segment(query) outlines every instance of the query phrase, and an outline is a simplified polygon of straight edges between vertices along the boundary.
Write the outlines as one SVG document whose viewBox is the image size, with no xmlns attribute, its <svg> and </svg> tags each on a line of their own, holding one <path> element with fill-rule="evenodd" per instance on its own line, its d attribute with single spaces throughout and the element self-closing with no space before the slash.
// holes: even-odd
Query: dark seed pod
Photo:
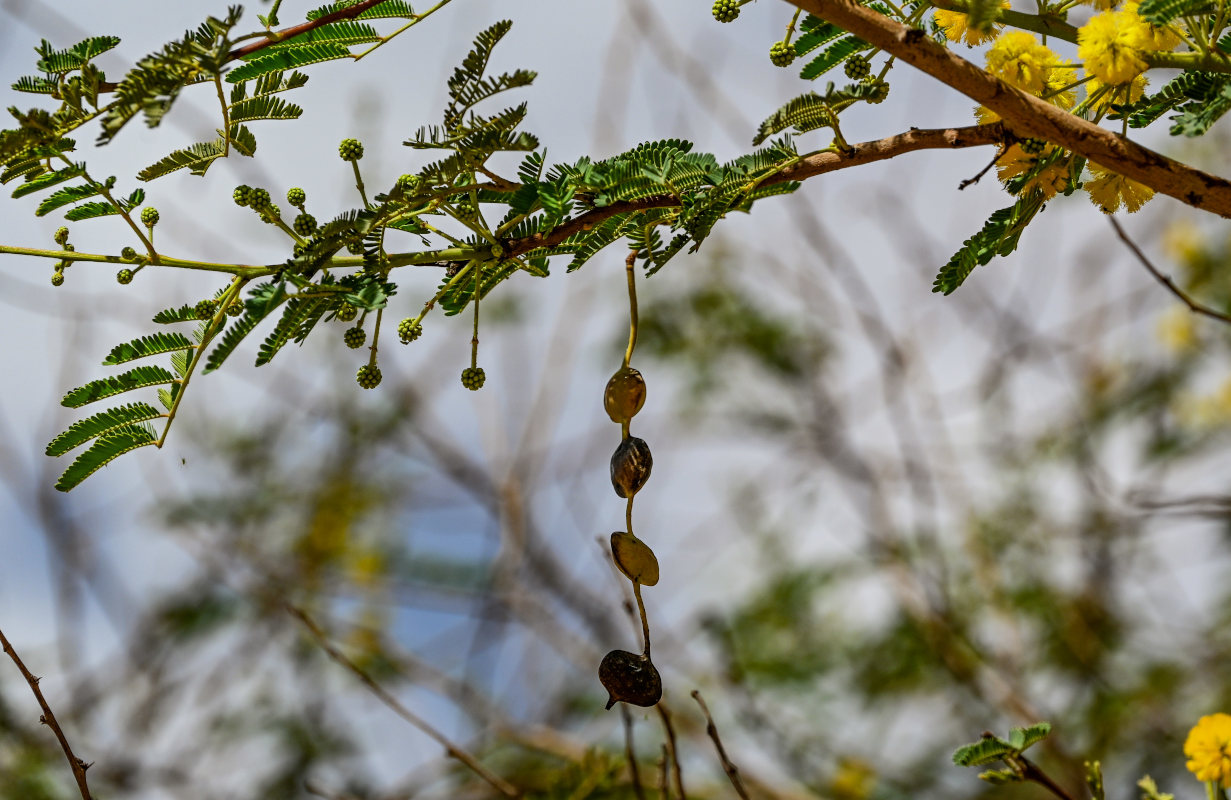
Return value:
<svg viewBox="0 0 1231 800">
<path fill-rule="evenodd" d="M 604 407 L 612 421 L 621 424 L 629 420 L 639 412 L 644 404 L 646 396 L 646 384 L 640 372 L 632 367 L 623 367 L 614 374 L 606 386 L 604 397 Z"/>
<path fill-rule="evenodd" d="M 625 498 L 633 496 L 642 488 L 650 476 L 652 467 L 652 456 L 647 443 L 638 437 L 628 437 L 622 441 L 612 456 L 610 464 L 610 475 L 613 487 L 618 497 Z"/>
<path fill-rule="evenodd" d="M 616 702 L 623 702 L 642 707 L 652 707 L 658 703 L 662 695 L 662 684 L 660 675 L 650 660 L 644 656 L 621 650 L 614 650 L 605 655 L 599 667 L 599 680 L 609 693 L 606 709 L 610 709 Z"/>
</svg>

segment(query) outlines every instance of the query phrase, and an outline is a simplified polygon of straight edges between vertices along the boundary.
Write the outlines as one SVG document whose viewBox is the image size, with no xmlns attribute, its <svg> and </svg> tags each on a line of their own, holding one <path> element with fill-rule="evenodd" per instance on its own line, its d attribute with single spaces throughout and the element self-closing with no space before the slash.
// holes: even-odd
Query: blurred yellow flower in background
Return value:
<svg viewBox="0 0 1231 800">
<path fill-rule="evenodd" d="M 1160 316 L 1157 326 L 1157 334 L 1162 343 L 1175 354 L 1181 354 L 1194 349 L 1198 343 L 1195 320 L 1192 312 L 1183 306 L 1175 305 L 1170 308 Z"/>
<path fill-rule="evenodd" d="M 1186 766 L 1201 781 L 1219 782 L 1224 788 L 1231 788 L 1231 716 L 1222 712 L 1202 717 L 1190 731 L 1184 744 L 1184 753 L 1188 759 Z"/>
</svg>

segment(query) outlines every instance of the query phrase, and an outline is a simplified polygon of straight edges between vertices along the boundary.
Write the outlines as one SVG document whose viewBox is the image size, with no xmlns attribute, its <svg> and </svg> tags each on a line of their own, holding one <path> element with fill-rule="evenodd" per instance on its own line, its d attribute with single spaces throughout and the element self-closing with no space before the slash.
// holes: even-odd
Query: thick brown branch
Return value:
<svg viewBox="0 0 1231 800">
<path fill-rule="evenodd" d="M 90 765 L 83 761 L 74 754 L 53 712 L 38 686 L 40 679 L 31 674 L 1 630 L 0 633 L 0 646 L 16 665 L 33 692 L 43 712 L 40 721 L 51 728 L 58 740 L 72 771 L 83 800 L 92 800 L 87 781 L 86 772 Z"/>
<path fill-rule="evenodd" d="M 762 187 L 793 181 L 798 181 L 837 170 L 888 159 L 910 152 L 927 149 L 952 149 L 1000 144 L 1007 134 L 1001 123 L 992 124 L 945 129 L 916 129 L 878 140 L 856 144 L 844 152 L 826 151 L 807 156 L 798 163 L 782 170 L 761 183 Z M 651 209 L 678 206 L 679 202 L 674 196 L 664 195 L 627 202 L 619 202 L 581 214 L 545 234 L 538 234 L 504 243 L 505 252 L 517 256 L 539 248 L 557 245 L 572 235 L 591 228 L 614 215 Z"/>
<path fill-rule="evenodd" d="M 998 114 L 1014 134 L 1042 139 L 1069 149 L 1104 167 L 1135 180 L 1194 207 L 1231 218 L 1231 182 L 1173 160 L 1012 87 L 928 38 L 924 31 L 911 28 L 849 0 L 788 0 L 791 4 L 847 30 L 967 96 Z"/>
</svg>

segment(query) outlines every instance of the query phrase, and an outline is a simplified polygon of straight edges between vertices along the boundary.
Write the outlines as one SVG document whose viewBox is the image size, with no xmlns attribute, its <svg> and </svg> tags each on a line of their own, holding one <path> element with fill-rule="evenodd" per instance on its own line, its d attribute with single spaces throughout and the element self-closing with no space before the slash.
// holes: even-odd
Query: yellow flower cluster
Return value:
<svg viewBox="0 0 1231 800">
<path fill-rule="evenodd" d="M 1058 148 L 1048 147 L 1038 154 L 1030 154 L 1023 150 L 1020 145 L 1015 144 L 1006 150 L 1005 154 L 997 161 L 997 171 L 999 179 L 1003 182 L 1033 170 L 1044 160 L 1053 156 Z M 1024 196 L 1036 189 L 1040 191 L 1045 199 L 1050 200 L 1067 185 L 1069 174 L 1069 160 L 1062 157 L 1045 166 L 1027 181 L 1020 192 Z"/>
<path fill-rule="evenodd" d="M 1138 15 L 1138 2 L 1128 2 L 1119 10 L 1109 10 L 1092 17 L 1078 32 L 1078 56 L 1084 63 L 1086 72 L 1105 84 L 1123 84 L 1131 82 L 1148 68 L 1143 54 L 1152 51 L 1172 50 L 1179 42 L 1179 37 L 1169 29 L 1150 25 Z"/>
<path fill-rule="evenodd" d="M 1089 163 L 1088 168 L 1094 177 L 1084 183 L 1083 187 L 1089 194 L 1092 202 L 1107 214 L 1111 214 L 1123 207 L 1130 213 L 1136 212 L 1153 197 L 1155 191 L 1147 186 L 1093 163 Z"/>
<path fill-rule="evenodd" d="M 948 39 L 955 42 L 964 41 L 967 45 L 974 46 L 988 42 L 995 38 L 1005 25 L 996 23 L 986 32 L 978 30 L 969 26 L 969 15 L 961 12 L 938 9 L 934 13 L 934 20 L 937 27 L 942 30 Z M 1010 7 L 1010 0 L 1002 0 L 1001 7 L 1006 9 Z"/>
<path fill-rule="evenodd" d="M 1201 781 L 1219 782 L 1224 788 L 1231 788 L 1231 716 L 1222 712 L 1201 717 L 1196 726 L 1191 729 L 1184 744 L 1184 752 L 1188 760 L 1186 766 Z"/>
<path fill-rule="evenodd" d="M 1145 88 L 1148 84 L 1148 80 L 1144 74 L 1136 77 L 1127 84 L 1107 85 L 1094 76 L 1085 83 L 1087 98 L 1094 98 L 1089 107 L 1096 112 L 1110 110 L 1110 106 L 1114 104 L 1123 104 L 1137 101 L 1143 96 Z"/>
<path fill-rule="evenodd" d="M 1011 85 L 1036 96 L 1045 96 L 1049 103 L 1068 110 L 1075 105 L 1076 93 L 1072 88 L 1064 89 L 1076 81 L 1076 70 L 1068 61 L 1064 61 L 1053 51 L 1028 32 L 1012 31 L 999 37 L 986 54 L 987 71 Z M 999 119 L 999 115 L 980 105 L 976 110 L 976 117 L 981 124 L 988 124 Z"/>
</svg>

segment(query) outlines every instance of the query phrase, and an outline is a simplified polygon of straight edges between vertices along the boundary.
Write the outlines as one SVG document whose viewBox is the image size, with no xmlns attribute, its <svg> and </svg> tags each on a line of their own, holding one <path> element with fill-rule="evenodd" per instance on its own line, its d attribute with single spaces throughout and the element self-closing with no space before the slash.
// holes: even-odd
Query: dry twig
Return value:
<svg viewBox="0 0 1231 800">
<path fill-rule="evenodd" d="M 1231 324 L 1231 317 L 1210 307 L 1200 304 L 1194 300 L 1182 290 L 1178 286 L 1169 275 L 1165 275 L 1155 267 L 1142 251 L 1129 237 L 1117 220 L 1112 216 L 1108 215 L 1108 221 L 1121 239 L 1153 277 L 1189 308 L 1194 313 L 1214 319 L 1224 323 Z"/>
<path fill-rule="evenodd" d="M 715 746 L 725 772 L 739 796 L 745 800 L 751 800 L 739 774 L 738 769 L 728 756 L 722 744 L 715 724 L 708 708 L 698 690 L 694 690 L 691 694 L 698 704 L 705 715 L 707 723 L 706 730 Z"/>
<path fill-rule="evenodd" d="M 73 773 L 83 800 L 92 800 L 86 777 L 86 770 L 91 766 L 75 755 L 52 710 L 38 686 L 40 678 L 34 676 L 26 667 L 4 634 L 0 630 L 0 645 L 5 653 L 13 660 L 34 694 L 43 712 L 39 721 L 52 729 L 58 740 Z"/>
</svg>

